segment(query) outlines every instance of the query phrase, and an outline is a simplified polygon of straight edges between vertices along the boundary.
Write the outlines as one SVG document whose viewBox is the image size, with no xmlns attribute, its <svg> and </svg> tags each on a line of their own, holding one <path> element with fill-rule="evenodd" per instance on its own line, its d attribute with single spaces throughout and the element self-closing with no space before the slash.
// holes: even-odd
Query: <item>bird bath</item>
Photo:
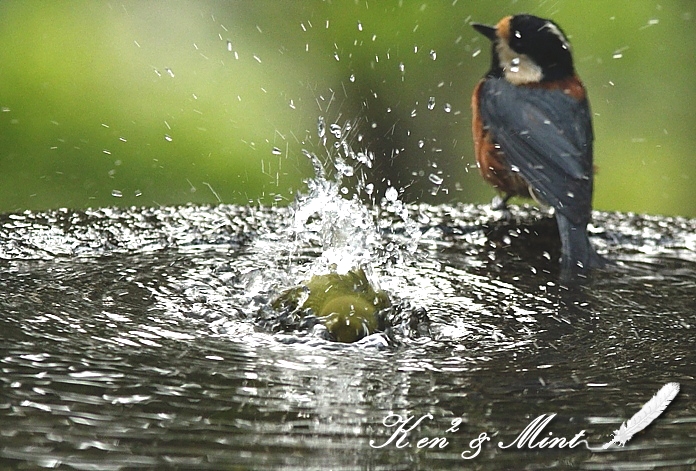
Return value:
<svg viewBox="0 0 696 471">
<path fill-rule="evenodd" d="M 512 208 L 517 221 L 500 220 L 488 206 L 402 206 L 410 216 L 406 224 L 395 211 L 362 209 L 374 217 L 372 240 L 364 253 L 381 254 L 369 273 L 395 302 L 386 329 L 352 344 L 339 344 L 304 326 L 284 323 L 267 307 L 275 292 L 294 283 L 324 256 L 320 241 L 288 236 L 294 225 L 293 208 L 262 208 L 223 205 L 6 214 L 0 218 L 0 362 L 2 385 L 0 396 L 0 461 L 4 467 L 45 467 L 63 469 L 148 469 L 160 467 L 199 469 L 448 469 L 465 465 L 477 469 L 509 469 L 526 462 L 529 468 L 632 469 L 688 469 L 694 465 L 696 411 L 693 400 L 695 365 L 696 220 L 596 212 L 592 240 L 618 266 L 571 287 L 559 284 L 555 224 L 544 211 L 529 207 Z M 547 428 L 555 436 L 572 437 L 583 429 L 591 446 L 601 445 L 665 383 L 681 382 L 682 392 L 658 421 L 623 447 L 593 453 L 585 449 L 501 449 L 497 441 L 511 441 L 539 414 L 558 414 Z M 408 437 L 411 446 L 399 447 L 392 441 L 394 416 L 424 418 Z M 484 431 L 491 437 L 476 458 L 465 462 L 460 454 Z M 422 438 L 446 438 L 446 446 L 420 449 L 415 445 Z M 414 223 L 421 235 L 412 251 Z"/>
</svg>

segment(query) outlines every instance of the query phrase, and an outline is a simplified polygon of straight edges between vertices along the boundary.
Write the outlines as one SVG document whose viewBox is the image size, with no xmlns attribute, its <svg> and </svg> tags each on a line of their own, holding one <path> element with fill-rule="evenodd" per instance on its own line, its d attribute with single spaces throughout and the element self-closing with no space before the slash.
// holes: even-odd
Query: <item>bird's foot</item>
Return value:
<svg viewBox="0 0 696 471">
<path fill-rule="evenodd" d="M 502 198 L 501 196 L 497 195 L 492 199 L 491 204 L 491 208 L 494 210 L 507 210 L 507 198 Z"/>
<path fill-rule="evenodd" d="M 507 202 L 510 198 L 507 196 L 503 198 L 497 195 L 492 199 L 491 208 L 495 211 L 501 211 L 502 215 L 502 219 L 506 221 L 512 221 L 512 212 L 508 209 Z"/>
</svg>

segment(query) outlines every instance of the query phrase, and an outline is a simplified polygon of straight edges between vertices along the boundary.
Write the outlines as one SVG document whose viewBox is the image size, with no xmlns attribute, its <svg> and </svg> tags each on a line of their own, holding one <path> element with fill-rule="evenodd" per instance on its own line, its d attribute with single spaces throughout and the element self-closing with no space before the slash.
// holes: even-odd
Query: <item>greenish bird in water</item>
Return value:
<svg viewBox="0 0 696 471">
<path fill-rule="evenodd" d="M 353 342 L 373 333 L 377 330 L 379 324 L 377 315 L 381 310 L 391 306 L 391 302 L 386 292 L 374 289 L 368 280 L 363 268 L 359 268 L 344 274 L 331 273 L 323 275 L 316 275 L 307 281 L 280 294 L 271 304 L 275 310 L 299 308 L 303 311 L 311 311 L 325 326 L 333 338 L 340 342 Z"/>
</svg>

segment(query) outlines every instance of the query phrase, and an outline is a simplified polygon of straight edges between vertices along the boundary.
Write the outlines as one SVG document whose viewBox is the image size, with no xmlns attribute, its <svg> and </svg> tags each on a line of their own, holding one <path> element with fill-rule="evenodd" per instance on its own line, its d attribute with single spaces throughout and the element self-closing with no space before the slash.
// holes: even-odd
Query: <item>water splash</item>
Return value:
<svg viewBox="0 0 696 471">
<path fill-rule="evenodd" d="M 370 266 L 378 246 L 379 236 L 374 221 L 373 215 L 355 194 L 349 200 L 341 195 L 341 179 L 347 173 L 340 171 L 336 172 L 334 179 L 328 179 L 322 163 L 315 154 L 305 151 L 305 156 L 310 159 L 315 170 L 315 177 L 307 181 L 308 193 L 299 195 L 293 207 L 293 224 L 290 231 L 294 239 L 295 252 L 299 252 L 305 246 L 319 245 L 322 254 L 314 261 L 310 270 L 311 275 L 325 273 L 332 271 L 343 274 L 356 267 Z M 345 164 L 339 163 L 336 167 L 340 170 Z"/>
<path fill-rule="evenodd" d="M 330 123 L 321 115 L 317 120 L 316 134 L 321 152 L 316 153 L 305 149 L 301 152 L 311 163 L 314 173 L 314 177 L 305 181 L 306 191 L 299 193 L 291 207 L 291 218 L 285 230 L 272 232 L 257 240 L 254 249 L 264 260 L 274 260 L 285 256 L 286 263 L 281 274 L 275 269 L 256 274 L 249 282 L 257 293 L 266 290 L 277 291 L 302 282 L 313 276 L 331 273 L 345 274 L 354 269 L 364 269 L 372 282 L 378 285 L 375 273 L 388 264 L 404 260 L 415 253 L 421 234 L 419 226 L 411 217 L 408 206 L 400 200 L 398 189 L 389 186 L 380 205 L 375 204 L 378 197 L 375 182 L 370 181 L 369 171 L 373 166 L 376 154 L 366 149 L 353 149 L 363 141 L 356 122 Z M 396 244 L 386 240 L 393 227 L 376 224 L 379 212 L 392 215 L 407 235 L 406 243 Z"/>
<path fill-rule="evenodd" d="M 298 194 L 290 209 L 289 225 L 283 230 L 273 229 L 255 243 L 259 261 L 266 269 L 254 269 L 246 279 L 245 294 L 252 309 L 251 313 L 261 325 L 272 330 L 279 328 L 311 328 L 311 336 L 343 342 L 355 342 L 364 338 L 371 346 L 374 338 L 381 347 L 389 343 L 381 331 L 402 313 L 404 304 L 391 304 L 401 299 L 380 288 L 383 280 L 387 285 L 391 279 L 390 272 L 407 267 L 405 262 L 415 254 L 421 235 L 420 227 L 410 217 L 408 206 L 399 199 L 399 189 L 389 186 L 380 205 L 376 207 L 374 186 L 365 170 L 370 168 L 375 155 L 367 150 L 354 151 L 352 145 L 363 140 L 351 121 L 341 125 L 327 122 L 321 115 L 317 121 L 317 135 L 324 159 L 304 148 L 302 152 L 314 169 L 314 177 L 305 181 L 308 192 Z M 397 324 L 405 325 L 411 320 L 401 319 Z M 393 240 L 398 233 L 401 243 Z M 285 263 L 277 263 L 285 255 Z M 369 203 L 363 202 L 362 195 Z"/>
</svg>

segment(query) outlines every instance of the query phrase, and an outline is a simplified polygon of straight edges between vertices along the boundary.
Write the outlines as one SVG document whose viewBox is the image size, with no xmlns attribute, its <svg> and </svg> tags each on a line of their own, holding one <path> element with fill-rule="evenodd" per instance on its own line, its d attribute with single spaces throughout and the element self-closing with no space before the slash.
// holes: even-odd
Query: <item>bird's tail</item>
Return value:
<svg viewBox="0 0 696 471">
<path fill-rule="evenodd" d="M 586 273 L 589 269 L 604 267 L 608 261 L 597 253 L 588 238 L 586 224 L 578 225 L 574 224 L 565 216 L 559 212 L 555 212 L 562 245 L 561 268 L 561 277 L 565 279 L 574 278 L 576 275 Z"/>
</svg>

